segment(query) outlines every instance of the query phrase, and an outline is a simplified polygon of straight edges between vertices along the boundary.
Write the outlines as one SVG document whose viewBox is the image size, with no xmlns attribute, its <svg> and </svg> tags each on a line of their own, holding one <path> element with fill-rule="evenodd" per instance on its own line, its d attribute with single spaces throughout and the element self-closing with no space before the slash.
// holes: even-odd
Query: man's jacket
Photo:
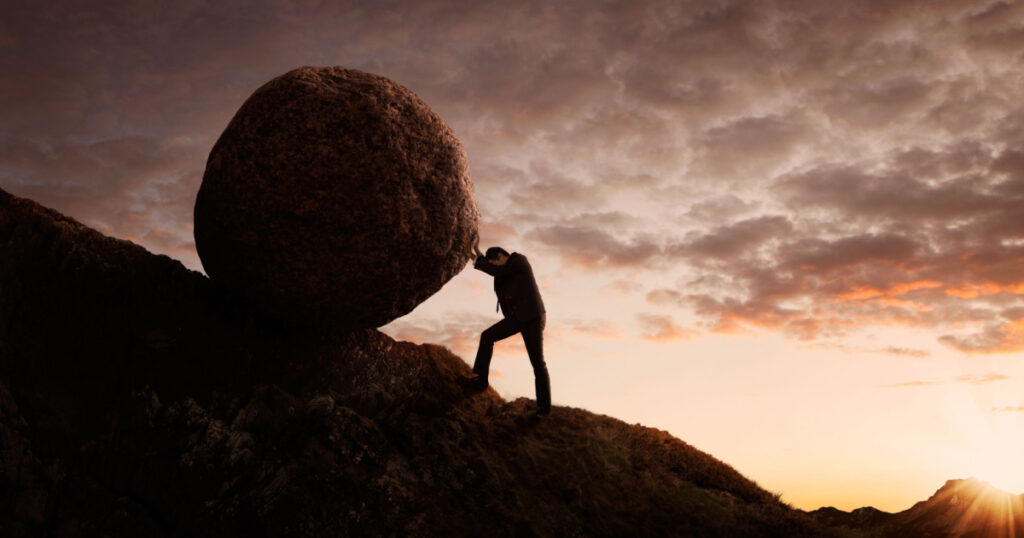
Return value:
<svg viewBox="0 0 1024 538">
<path fill-rule="evenodd" d="M 526 257 L 517 253 L 512 253 L 504 265 L 496 265 L 489 262 L 483 256 L 477 257 L 473 267 L 494 277 L 494 289 L 504 317 L 526 322 L 537 318 L 546 311 L 531 267 Z"/>
</svg>

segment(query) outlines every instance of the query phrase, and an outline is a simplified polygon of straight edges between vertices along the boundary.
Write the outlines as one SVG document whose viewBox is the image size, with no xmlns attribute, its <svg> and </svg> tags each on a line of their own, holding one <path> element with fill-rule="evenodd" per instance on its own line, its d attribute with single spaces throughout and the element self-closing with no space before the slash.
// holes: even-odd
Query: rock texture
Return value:
<svg viewBox="0 0 1024 538">
<path fill-rule="evenodd" d="M 208 278 L 131 243 L 108 238 L 50 210 L 0 191 L 0 528 L 4 537 L 51 536 L 718 536 L 819 536 L 813 523 L 728 466 L 665 433 L 572 408 L 558 407 L 539 424 L 524 419 L 533 403 L 524 399 L 506 402 L 492 391 L 466 398 L 454 380 L 470 368 L 443 347 L 397 342 L 376 330 L 326 331 L 286 325 L 225 302 Z"/>
<path fill-rule="evenodd" d="M 477 236 L 479 217 L 464 149 L 447 124 L 412 92 L 387 78 L 351 69 L 302 67 L 274 79 L 260 88 L 243 104 L 212 149 L 195 206 L 195 240 L 205 270 L 212 279 L 268 313 L 299 323 L 373 329 L 409 312 L 465 267 L 469 258 L 466 253 Z"/>
</svg>

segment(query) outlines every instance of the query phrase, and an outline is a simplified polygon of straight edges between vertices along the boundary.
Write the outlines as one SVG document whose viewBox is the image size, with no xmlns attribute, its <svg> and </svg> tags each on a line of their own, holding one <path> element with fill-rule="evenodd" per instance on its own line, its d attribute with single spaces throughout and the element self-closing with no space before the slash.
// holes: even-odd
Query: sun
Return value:
<svg viewBox="0 0 1024 538">
<path fill-rule="evenodd" d="M 1024 494 L 1024 465 L 1021 461 L 1021 455 L 1024 451 L 1024 444 L 1018 439 L 1012 439 L 1012 443 L 1010 439 L 1000 439 L 993 443 L 981 448 L 976 454 L 972 455 L 972 461 L 971 465 L 973 476 L 998 488 L 1013 494 Z"/>
<path fill-rule="evenodd" d="M 1003 472 L 994 472 L 977 476 L 978 479 L 988 483 L 997 488 L 1012 494 L 1024 494 L 1024 475 L 1019 471 L 1011 471 L 1007 470 Z"/>
</svg>

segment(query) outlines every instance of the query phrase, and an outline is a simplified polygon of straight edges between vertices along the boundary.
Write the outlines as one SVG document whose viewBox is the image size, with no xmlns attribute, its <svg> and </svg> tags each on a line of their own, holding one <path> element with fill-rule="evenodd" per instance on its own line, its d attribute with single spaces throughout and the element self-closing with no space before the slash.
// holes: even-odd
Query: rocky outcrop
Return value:
<svg viewBox="0 0 1024 538">
<path fill-rule="evenodd" d="M 819 536 L 810 521 L 728 466 L 661 431 L 562 406 L 538 423 L 527 419 L 530 400 L 503 401 L 493 390 L 466 398 L 454 380 L 470 368 L 443 347 L 397 342 L 376 330 L 332 331 L 286 325 L 227 302 L 207 278 L 164 256 L 154 256 L 130 242 L 108 238 L 50 210 L 0 191 L 0 523 L 4 536 L 687 536 Z"/>
<path fill-rule="evenodd" d="M 257 90 L 242 106 L 212 149 L 195 206 L 195 239 L 204 269 L 212 279 L 265 312 L 293 322 L 359 328 L 376 328 L 411 311 L 465 267 L 480 221 L 464 149 L 447 124 L 411 91 L 384 77 L 351 69 L 302 67 L 274 79 Z"/>
</svg>

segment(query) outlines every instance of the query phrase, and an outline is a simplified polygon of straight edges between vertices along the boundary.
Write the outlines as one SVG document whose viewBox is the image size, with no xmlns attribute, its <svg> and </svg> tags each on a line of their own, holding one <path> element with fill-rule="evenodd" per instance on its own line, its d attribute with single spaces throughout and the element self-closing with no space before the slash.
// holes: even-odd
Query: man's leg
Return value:
<svg viewBox="0 0 1024 538">
<path fill-rule="evenodd" d="M 551 404 L 550 383 L 549 376 L 543 354 L 543 330 L 546 323 L 545 315 L 542 314 L 538 319 L 524 324 L 522 331 L 524 341 L 535 375 L 535 386 L 538 411 L 545 414 L 550 410 Z"/>
<path fill-rule="evenodd" d="M 520 331 L 520 326 L 515 322 L 507 317 L 499 321 L 481 333 L 480 343 L 472 371 L 476 374 L 486 383 L 489 372 L 489 367 L 493 352 L 493 347 L 494 343 L 513 335 Z"/>
</svg>

